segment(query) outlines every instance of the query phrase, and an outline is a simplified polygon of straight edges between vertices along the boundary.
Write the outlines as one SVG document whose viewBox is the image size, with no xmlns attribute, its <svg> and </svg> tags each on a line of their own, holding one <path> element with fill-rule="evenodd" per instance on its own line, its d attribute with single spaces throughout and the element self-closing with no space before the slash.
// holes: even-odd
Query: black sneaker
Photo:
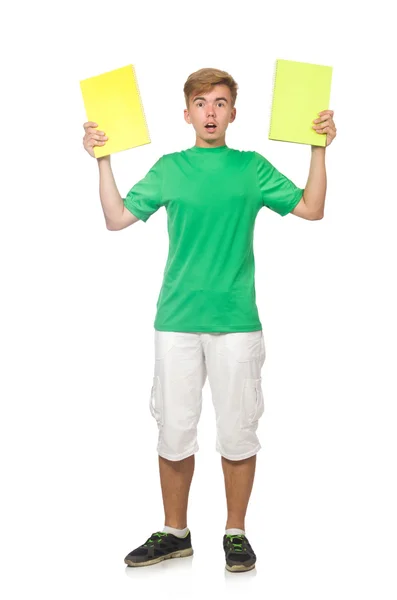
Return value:
<svg viewBox="0 0 397 600">
<path fill-rule="evenodd" d="M 135 567 L 151 565 L 167 559 L 185 557 L 193 555 L 193 551 L 191 543 L 191 534 L 189 530 L 184 538 L 180 538 L 170 533 L 159 532 L 153 533 L 151 537 L 142 545 L 132 551 L 125 557 L 124 562 L 129 566 Z"/>
<path fill-rule="evenodd" d="M 228 571 L 235 572 L 249 571 L 255 567 L 256 560 L 256 556 L 246 536 L 244 535 L 224 535 L 223 544 L 226 560 L 226 568 Z"/>
</svg>

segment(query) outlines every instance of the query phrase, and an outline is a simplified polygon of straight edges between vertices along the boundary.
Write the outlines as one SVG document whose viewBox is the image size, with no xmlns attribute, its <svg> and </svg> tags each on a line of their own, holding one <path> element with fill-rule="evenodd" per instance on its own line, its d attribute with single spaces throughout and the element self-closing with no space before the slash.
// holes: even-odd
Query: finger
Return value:
<svg viewBox="0 0 397 600">
<path fill-rule="evenodd" d="M 108 139 L 104 132 L 94 132 L 89 135 L 90 138 L 93 139 L 100 141 L 103 141 L 104 139 Z"/>
<path fill-rule="evenodd" d="M 321 116 L 325 114 L 331 114 L 332 116 L 334 115 L 334 111 L 328 109 L 323 111 L 322 111 L 317 114 L 320 116 Z"/>
<path fill-rule="evenodd" d="M 320 123 L 328 121 L 332 121 L 332 116 L 328 114 L 325 115 L 314 120 L 313 119 L 313 123 Z"/>
<path fill-rule="evenodd" d="M 330 133 L 334 131 L 335 131 L 332 127 L 328 126 L 320 128 L 316 128 L 316 132 L 321 134 L 322 133 Z"/>
<path fill-rule="evenodd" d="M 106 143 L 108 141 L 108 137 L 106 136 L 102 136 L 94 134 L 90 134 L 92 135 L 88 135 L 84 136 L 83 140 L 83 144 L 88 147 L 92 147 L 93 145 L 97 145 Z"/>
<path fill-rule="evenodd" d="M 97 133 L 99 132 L 94 132 L 92 133 L 87 133 L 84 137 L 84 139 L 87 143 L 93 140 L 96 141 L 103 141 L 108 139 L 108 138 L 105 134 Z"/>
<path fill-rule="evenodd" d="M 313 125 L 313 128 L 318 131 L 320 131 L 327 127 L 330 127 L 328 126 L 330 125 L 326 124 L 320 123 L 322 124 Z"/>
<path fill-rule="evenodd" d="M 317 128 L 330 127 L 335 128 L 335 126 L 333 122 L 331 121 L 323 121 L 313 125 L 313 128 Z"/>
<path fill-rule="evenodd" d="M 332 115 L 328 113 L 325 114 L 320 116 L 312 122 L 320 122 L 318 123 L 328 122 L 332 121 Z"/>
<path fill-rule="evenodd" d="M 98 127 L 98 124 L 94 122 L 89 121 L 85 123 L 84 122 L 83 128 L 87 130 L 88 128 L 93 127 Z"/>
<path fill-rule="evenodd" d="M 107 142 L 103 141 L 92 140 L 91 142 L 87 144 L 88 149 L 89 148 L 92 148 L 96 146 L 100 146 L 106 144 L 106 143 Z"/>
<path fill-rule="evenodd" d="M 94 135 L 98 135 L 102 136 L 106 135 L 105 132 L 97 130 L 92 128 L 88 128 L 86 132 L 86 135 L 89 136 Z"/>
</svg>

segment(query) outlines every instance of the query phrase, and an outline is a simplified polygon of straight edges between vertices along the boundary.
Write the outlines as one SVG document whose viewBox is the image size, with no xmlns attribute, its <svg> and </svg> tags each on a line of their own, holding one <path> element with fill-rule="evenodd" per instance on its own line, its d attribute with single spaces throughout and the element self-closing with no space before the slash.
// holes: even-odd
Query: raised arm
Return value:
<svg viewBox="0 0 397 600">
<path fill-rule="evenodd" d="M 107 229 L 113 231 L 121 230 L 138 221 L 137 217 L 124 207 L 124 202 L 117 188 L 114 178 L 110 162 L 110 156 L 106 156 L 98 159 L 99 175 L 100 181 L 99 186 L 101 203 L 105 218 Z"/>
<path fill-rule="evenodd" d="M 132 214 L 129 210 L 125 209 L 123 200 L 117 188 L 113 174 L 110 161 L 110 155 L 97 159 L 99 170 L 99 186 L 100 198 L 107 229 L 112 231 L 123 229 L 139 220 L 139 218 Z M 96 129 L 97 124 L 93 122 L 88 122 L 84 124 L 85 134 L 83 140 L 84 149 L 95 159 L 94 146 L 102 146 L 106 144 L 107 137 L 105 133 Z"/>
</svg>

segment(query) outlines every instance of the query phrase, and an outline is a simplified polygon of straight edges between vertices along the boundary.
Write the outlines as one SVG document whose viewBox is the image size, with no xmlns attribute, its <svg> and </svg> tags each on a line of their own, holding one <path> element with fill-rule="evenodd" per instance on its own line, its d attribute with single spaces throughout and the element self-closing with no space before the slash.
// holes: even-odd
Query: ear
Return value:
<svg viewBox="0 0 397 600">
<path fill-rule="evenodd" d="M 191 124 L 189 112 L 187 109 L 184 109 L 184 117 L 185 121 L 189 124 Z"/>
<path fill-rule="evenodd" d="M 233 108 L 231 112 L 230 120 L 229 122 L 231 123 L 235 120 L 236 116 L 236 108 Z"/>
</svg>

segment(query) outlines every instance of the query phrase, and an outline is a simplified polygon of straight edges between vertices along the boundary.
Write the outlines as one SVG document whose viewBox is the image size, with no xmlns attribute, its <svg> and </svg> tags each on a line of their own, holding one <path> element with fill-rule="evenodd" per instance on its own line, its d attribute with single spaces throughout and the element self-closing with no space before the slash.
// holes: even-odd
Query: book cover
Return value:
<svg viewBox="0 0 397 600">
<path fill-rule="evenodd" d="M 104 131 L 109 138 L 104 146 L 94 146 L 94 157 L 98 158 L 146 144 L 151 142 L 134 68 L 132 64 L 89 78 L 80 81 L 80 85 L 88 121 L 92 121 L 98 124 L 97 130 Z"/>
<path fill-rule="evenodd" d="M 302 62 L 277 59 L 275 68 L 274 83 L 269 134 L 269 140 L 284 141 L 326 147 L 326 134 L 320 134 L 312 129 L 314 119 L 318 118 L 318 113 L 329 108 L 332 74 L 332 67 Z"/>
</svg>

